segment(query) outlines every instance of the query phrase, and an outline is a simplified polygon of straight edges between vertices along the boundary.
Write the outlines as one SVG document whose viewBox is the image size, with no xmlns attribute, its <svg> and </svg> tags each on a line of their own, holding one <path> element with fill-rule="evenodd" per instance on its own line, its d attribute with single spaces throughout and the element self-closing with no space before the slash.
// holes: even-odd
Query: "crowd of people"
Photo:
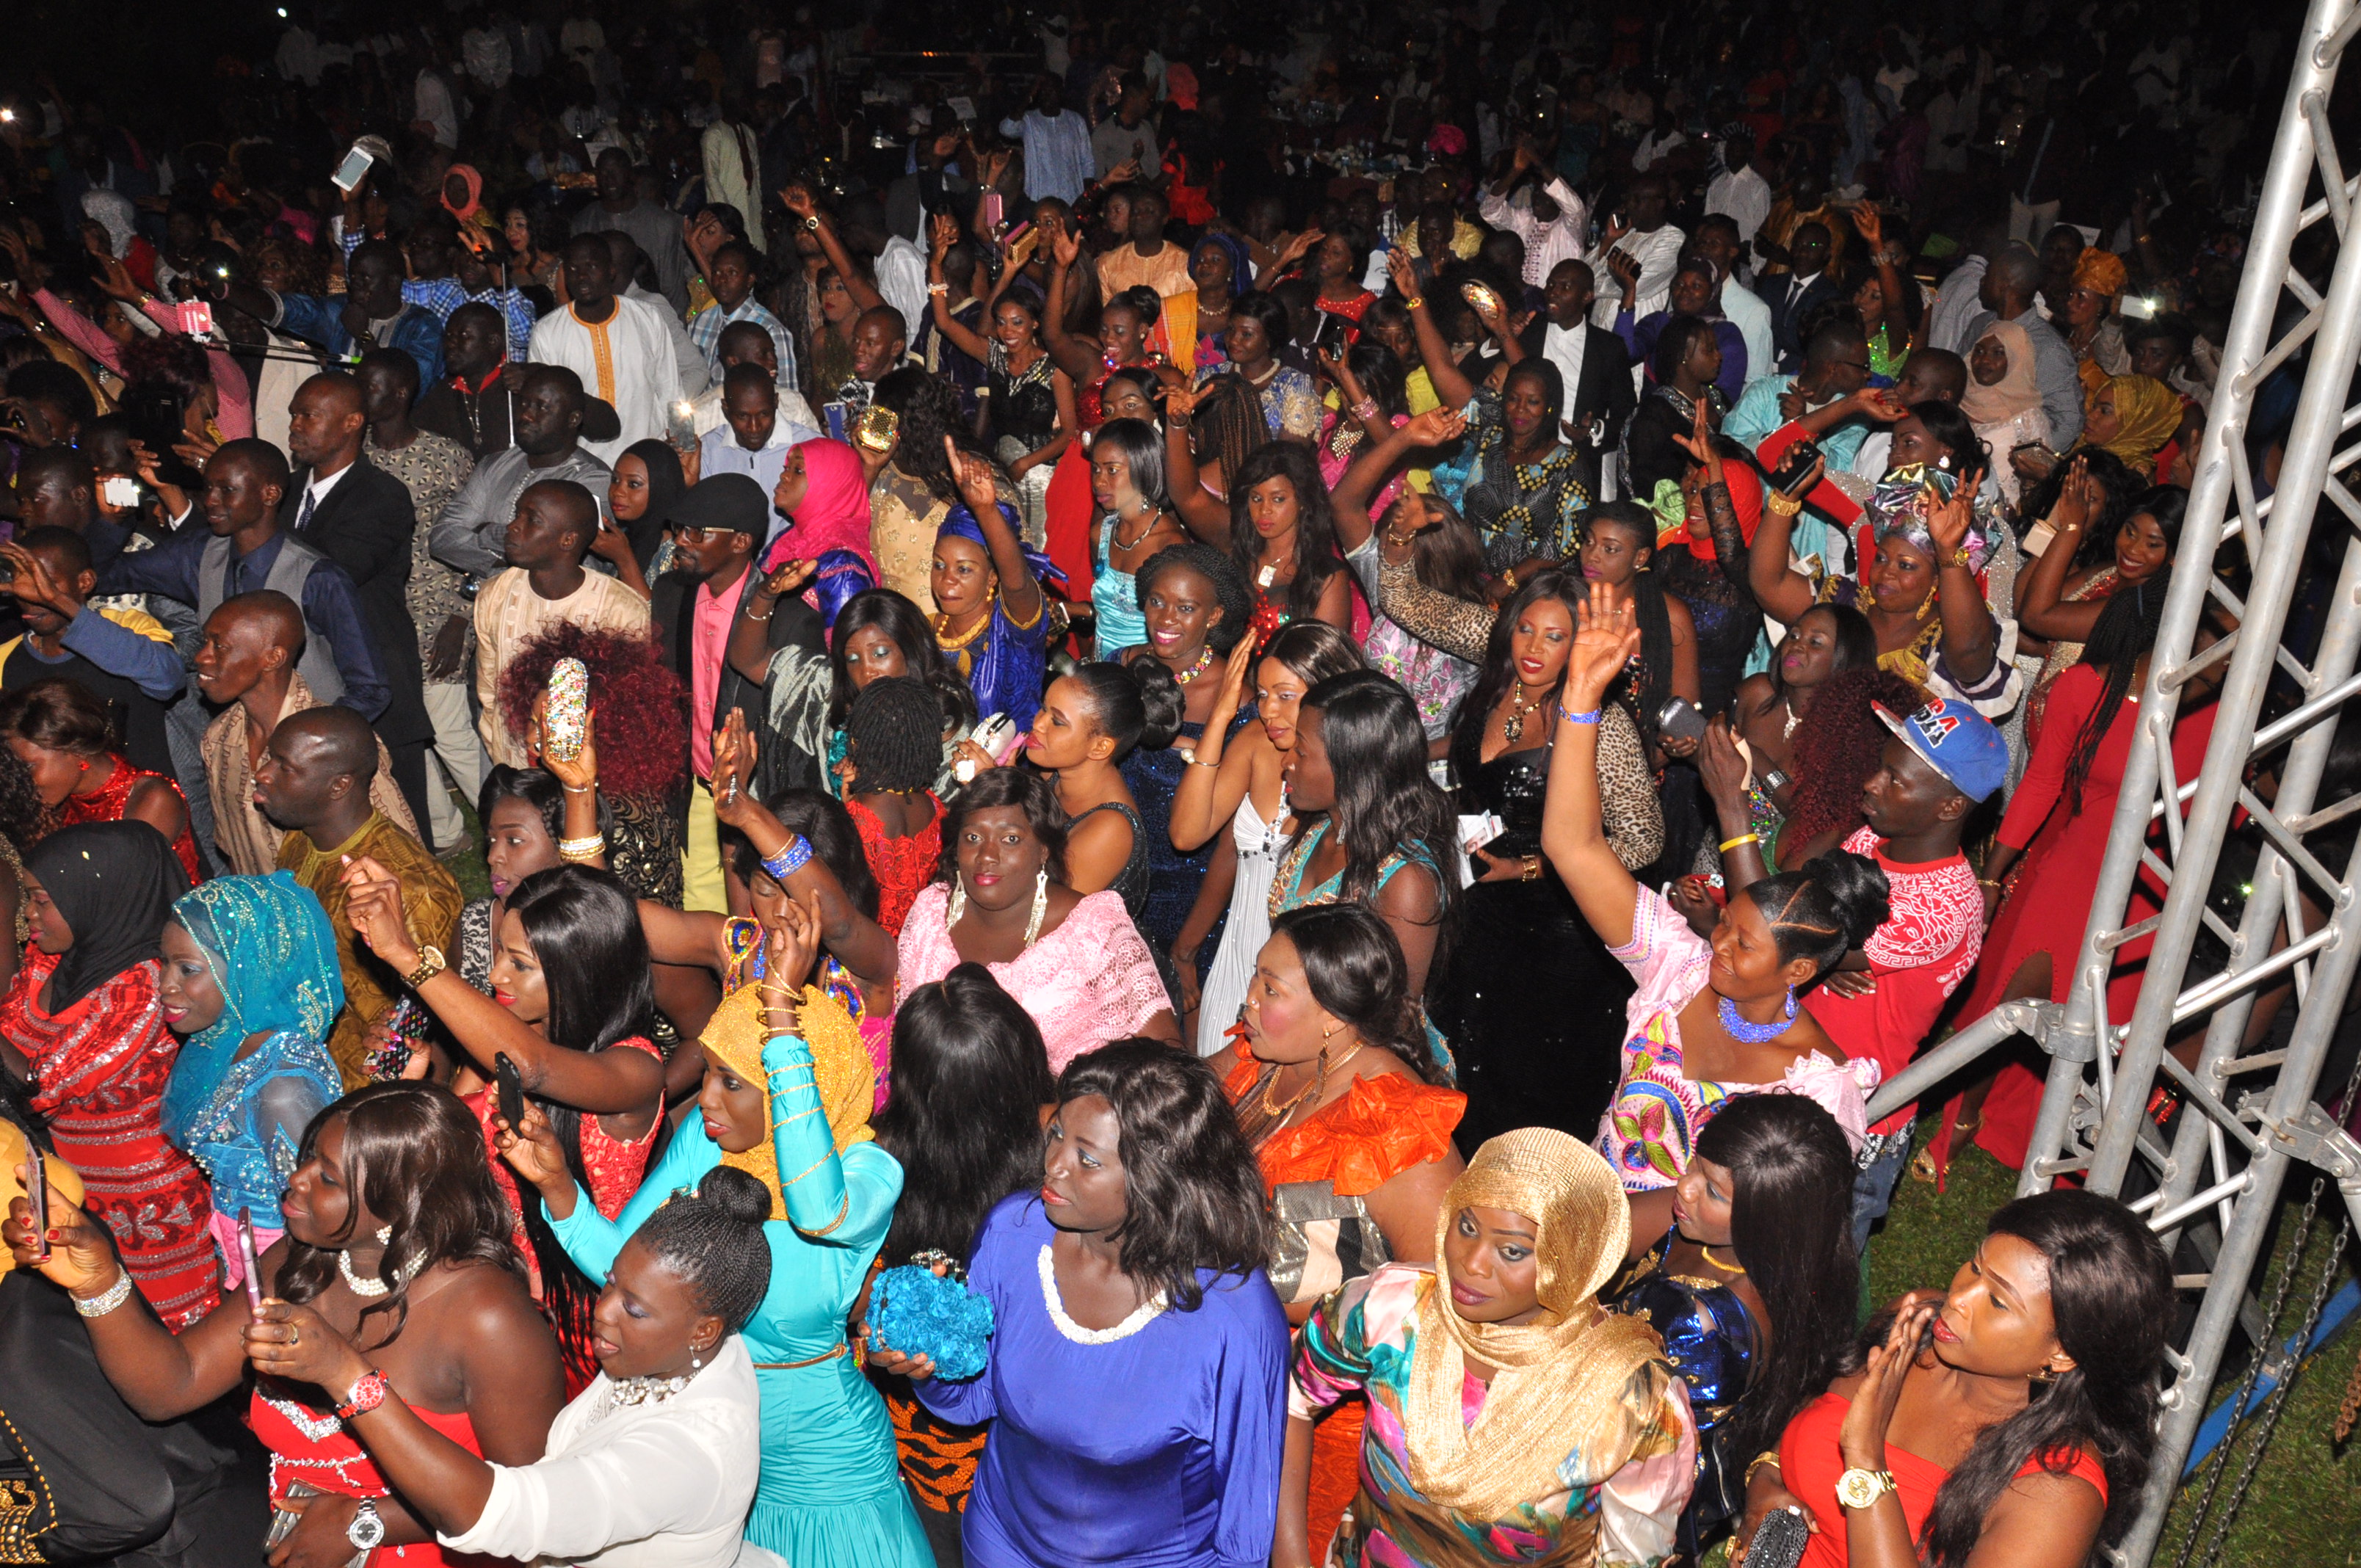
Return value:
<svg viewBox="0 0 2361 1568">
<path fill-rule="evenodd" d="M 1875 1089 L 1959 1022 L 2069 989 L 2162 613 L 2280 79 L 2283 20 L 2115 3 L 1904 18 L 1815 2 L 1761 10 L 1317 5 L 1288 28 L 1235 7 L 844 12 L 534 3 L 381 15 L 324 5 L 219 62 L 202 106 L 0 83 L 0 1532 L 49 1562 L 427 1565 L 467 1555 L 667 1568 L 1698 1563 L 2080 1565 L 2129 1526 L 2165 1377 L 2173 1270 L 2129 1209 L 2071 1189 L 2008 1204 L 1954 1277 L 1867 1311 L 1862 1260 L 1906 1170 L 1938 1183 L 1964 1143 L 2023 1165 L 2045 1062 L 2026 1041 L 1929 1103 L 1868 1118 Z M 2293 365 L 2264 382 L 2241 440 L 2268 488 Z M 2185 779 L 2212 733 L 2201 679 L 2169 738 Z M 2146 945 L 2116 948 L 2107 1005 L 2128 1017 Z"/>
</svg>

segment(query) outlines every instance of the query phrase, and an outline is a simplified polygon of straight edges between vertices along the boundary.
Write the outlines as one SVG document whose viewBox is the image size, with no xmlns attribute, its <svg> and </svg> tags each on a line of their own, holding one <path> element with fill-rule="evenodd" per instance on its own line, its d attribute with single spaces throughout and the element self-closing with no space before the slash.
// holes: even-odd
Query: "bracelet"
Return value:
<svg viewBox="0 0 2361 1568">
<path fill-rule="evenodd" d="M 1375 398 L 1365 396 L 1351 408 L 1350 411 L 1355 419 L 1365 422 L 1376 420 L 1381 411 Z"/>
<path fill-rule="evenodd" d="M 1752 843 L 1760 845 L 1760 834 L 1750 831 L 1721 842 L 1719 848 L 1720 853 L 1726 854 L 1738 846 Z"/>
<path fill-rule="evenodd" d="M 595 794 L 596 784 L 588 784 L 580 786 L 566 785 L 561 783 L 561 789 L 567 794 Z"/>
<path fill-rule="evenodd" d="M 1967 569 L 1972 565 L 1968 546 L 1963 543 L 1945 561 L 1946 565 L 1960 569 Z"/>
<path fill-rule="evenodd" d="M 1542 873 L 1542 857 L 1537 854 L 1530 854 L 1521 857 L 1521 871 L 1519 880 L 1523 883 L 1532 883 L 1540 880 Z"/>
<path fill-rule="evenodd" d="M 1602 709 L 1597 708 L 1579 714 L 1569 711 L 1561 701 L 1557 706 L 1558 714 L 1564 721 L 1570 724 L 1596 726 L 1600 722 Z"/>
<path fill-rule="evenodd" d="M 1776 1449 L 1764 1451 L 1754 1457 L 1749 1464 L 1744 1473 L 1742 1486 L 1750 1486 L 1757 1471 L 1766 1464 L 1775 1465 L 1781 1463 Z"/>
<path fill-rule="evenodd" d="M 928 295 L 934 297 L 947 297 L 949 291 L 947 283 L 929 283 L 927 289 Z"/>
<path fill-rule="evenodd" d="M 1767 489 L 1763 497 L 1763 507 L 1778 517 L 1792 519 L 1801 511 L 1803 504 L 1799 499 L 1787 496 L 1784 492 L 1774 488 Z"/>
<path fill-rule="evenodd" d="M 774 612 L 757 615 L 749 610 L 745 612 L 745 619 L 751 621 L 759 622 L 767 622 Z"/>
<path fill-rule="evenodd" d="M 1189 758 L 1190 765 L 1205 767 L 1218 772 L 1222 762 L 1218 757 L 1211 761 L 1207 761 L 1201 755 L 1193 755 Z"/>
<path fill-rule="evenodd" d="M 1410 311 L 1416 311 L 1425 308 L 1426 302 L 1423 296 L 1412 296 L 1405 301 L 1405 308 Z"/>
<path fill-rule="evenodd" d="M 95 1319 L 107 1315 L 122 1306 L 132 1291 L 133 1281 L 126 1270 L 118 1272 L 117 1281 L 100 1296 L 86 1300 L 70 1296 L 74 1310 L 83 1319 Z"/>
<path fill-rule="evenodd" d="M 810 841 L 799 835 L 794 835 L 781 850 L 762 860 L 761 864 L 763 871 L 774 882 L 784 884 L 787 877 L 810 861 L 814 852 Z"/>
<path fill-rule="evenodd" d="M 558 839 L 556 845 L 561 860 L 572 863 L 581 863 L 603 857 L 607 847 L 603 834 L 595 833 L 585 838 Z"/>
<path fill-rule="evenodd" d="M 1977 883 L 1978 886 L 1993 888 L 1998 890 L 2004 886 L 2003 883 L 1997 880 L 1979 878 Z"/>
</svg>

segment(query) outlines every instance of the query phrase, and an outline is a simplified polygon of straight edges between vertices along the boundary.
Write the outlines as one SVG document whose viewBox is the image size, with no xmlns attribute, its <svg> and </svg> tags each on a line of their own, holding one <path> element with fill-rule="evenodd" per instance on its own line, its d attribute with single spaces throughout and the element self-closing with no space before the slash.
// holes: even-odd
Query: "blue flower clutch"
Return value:
<svg viewBox="0 0 2361 1568">
<path fill-rule="evenodd" d="M 866 1321 L 872 1340 L 906 1356 L 931 1358 L 939 1378 L 964 1382 L 978 1376 L 985 1369 L 987 1343 L 994 1326 L 990 1303 L 953 1277 L 939 1276 L 927 1266 L 905 1266 L 884 1270 L 875 1282 Z"/>
</svg>

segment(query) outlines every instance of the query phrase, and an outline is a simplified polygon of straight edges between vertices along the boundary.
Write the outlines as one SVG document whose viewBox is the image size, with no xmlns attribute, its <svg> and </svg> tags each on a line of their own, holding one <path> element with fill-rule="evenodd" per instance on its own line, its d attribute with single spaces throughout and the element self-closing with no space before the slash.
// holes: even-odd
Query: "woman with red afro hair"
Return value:
<svg viewBox="0 0 2361 1568">
<path fill-rule="evenodd" d="M 1864 822 L 1859 806 L 1864 786 L 1879 767 L 1883 746 L 1891 733 L 1871 710 L 1873 703 L 1901 714 L 1912 712 L 1926 700 L 1919 689 L 1902 677 L 1873 664 L 1839 672 L 1824 681 L 1810 707 L 1811 721 L 1794 737 L 1794 769 L 1789 810 L 1779 836 L 1774 872 L 1800 868 L 1817 855 L 1838 846 Z"/>
</svg>

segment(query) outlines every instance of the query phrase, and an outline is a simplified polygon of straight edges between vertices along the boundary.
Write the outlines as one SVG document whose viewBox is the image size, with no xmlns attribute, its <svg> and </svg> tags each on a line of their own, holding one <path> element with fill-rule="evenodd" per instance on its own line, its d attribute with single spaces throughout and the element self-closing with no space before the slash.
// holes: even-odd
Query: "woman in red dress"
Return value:
<svg viewBox="0 0 2361 1568">
<path fill-rule="evenodd" d="M 87 1206 L 103 1217 L 117 1240 L 129 1276 L 167 1323 L 178 1328 L 203 1317 L 218 1299 L 220 1271 L 212 1238 L 209 1181 L 193 1162 L 165 1141 L 160 1127 L 161 1100 L 181 1041 L 165 1029 L 156 993 L 162 929 L 188 881 L 163 839 L 144 826 L 116 823 L 74 827 L 52 833 L 26 856 L 34 939 L 0 1006 L 0 1053 L 12 1069 L 37 1081 L 33 1108 L 48 1119 L 59 1155 L 85 1179 Z"/>
<path fill-rule="evenodd" d="M 82 686 L 63 678 L 52 678 L 10 692 L 0 699 L 0 735 L 31 773 L 42 803 L 55 813 L 58 827 L 135 819 L 148 823 L 167 838 L 192 883 L 203 879 L 186 804 L 178 784 L 163 775 L 132 766 L 116 748 L 116 736 L 104 706 Z"/>
<path fill-rule="evenodd" d="M 502 1056 L 514 1065 L 522 1091 L 546 1113 L 574 1173 L 601 1213 L 612 1218 L 637 1189 L 663 1118 L 664 1060 L 648 1037 L 654 1013 L 649 953 L 631 894 L 612 872 L 567 865 L 530 874 L 511 890 L 494 939 L 489 998 L 447 966 L 418 979 L 413 993 L 444 1025 L 479 1076 L 491 1079 Z M 520 1204 L 512 1179 L 491 1142 L 500 1124 L 496 1090 L 487 1086 L 466 1097 L 483 1131 L 492 1177 L 521 1220 L 515 1240 L 533 1266 L 536 1294 L 557 1331 L 572 1392 L 587 1386 L 596 1372 L 590 1316 L 600 1288 L 566 1258 L 539 1203 Z M 348 869 L 348 916 L 357 936 L 400 974 L 417 975 L 423 953 L 408 934 L 398 882 L 377 862 L 365 857 Z"/>
<path fill-rule="evenodd" d="M 556 1343 L 528 1297 L 503 1208 L 467 1110 L 446 1089 L 417 1082 L 368 1085 L 332 1105 L 311 1127 L 282 1204 L 287 1231 L 258 1260 L 267 1296 L 310 1306 L 369 1354 L 393 1398 L 471 1453 L 500 1465 L 537 1462 L 564 1397 Z M 292 1563 L 344 1563 L 354 1557 L 351 1530 L 367 1509 L 384 1530 L 369 1568 L 442 1568 L 445 1559 L 430 1528 L 409 1513 L 333 1411 L 356 1392 L 260 1378 L 254 1385 L 247 1420 L 271 1456 L 274 1541 Z M 247 1297 L 234 1291 L 207 1317 L 175 1336 L 140 1311 L 123 1310 L 126 1276 L 104 1234 L 52 1184 L 48 1204 L 57 1238 L 40 1272 L 73 1295 L 101 1368 L 134 1410 L 151 1421 L 184 1416 L 239 1387 L 247 1374 Z M 21 1199 L 5 1236 L 19 1268 L 33 1264 Z M 325 1493 L 291 1508 L 291 1499 Z"/>
<path fill-rule="evenodd" d="M 2137 732 L 2138 701 L 2170 576 L 2169 569 L 2110 598 L 2090 634 L 2081 661 L 2065 671 L 2051 686 L 2040 725 L 2028 735 L 2033 749 L 2026 777 L 2013 797 L 1985 869 L 1989 900 L 1997 883 L 2006 886 L 1960 1018 L 1971 1022 L 2004 1002 L 2031 997 L 2065 1001 L 2112 829 L 2123 773 Z M 2002 1068 L 1979 1105 L 1973 1087 L 1956 1102 L 1929 1150 L 1938 1178 L 1946 1171 L 1953 1133 L 1972 1133 L 1977 1143 L 2012 1169 L 2022 1168 L 2046 1075 L 2014 1060 Z M 2194 779 L 2202 762 L 2216 709 L 2193 691 L 2183 697 L 2171 739 L 2176 778 Z M 2153 943 L 2152 934 L 2128 941 L 2115 952 L 2106 1003 L 2113 1023 L 2128 1020 Z M 2145 872 L 2132 889 L 2126 922 L 2137 923 L 2159 913 L 2163 889 Z"/>
</svg>

